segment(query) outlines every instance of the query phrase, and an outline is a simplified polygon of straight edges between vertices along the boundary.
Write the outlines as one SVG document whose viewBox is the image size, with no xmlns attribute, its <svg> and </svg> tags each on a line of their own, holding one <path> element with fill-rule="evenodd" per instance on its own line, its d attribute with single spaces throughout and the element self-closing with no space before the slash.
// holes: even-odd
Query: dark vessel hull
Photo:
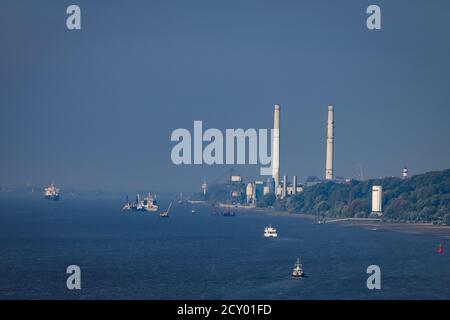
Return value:
<svg viewBox="0 0 450 320">
<path fill-rule="evenodd" d="M 45 198 L 49 200 L 58 201 L 60 200 L 60 196 L 59 195 L 56 195 L 52 196 L 45 196 Z"/>
</svg>

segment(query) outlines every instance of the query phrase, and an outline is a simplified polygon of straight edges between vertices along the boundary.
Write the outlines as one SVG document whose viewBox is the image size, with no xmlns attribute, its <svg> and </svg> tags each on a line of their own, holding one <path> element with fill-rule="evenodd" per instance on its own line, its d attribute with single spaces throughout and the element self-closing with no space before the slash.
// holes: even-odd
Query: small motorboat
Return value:
<svg viewBox="0 0 450 320">
<path fill-rule="evenodd" d="M 170 209 L 172 205 L 172 201 L 169 205 L 168 209 L 165 211 L 161 211 L 159 215 L 160 217 L 164 217 L 168 218 L 169 216 Z"/>
<path fill-rule="evenodd" d="M 302 265 L 300 262 L 300 258 L 297 258 L 297 260 L 293 269 L 291 277 L 294 278 L 300 278 L 305 276 L 304 273 Z"/>
<path fill-rule="evenodd" d="M 128 196 L 126 196 L 126 201 L 122 208 L 122 210 L 127 211 L 132 209 L 132 206 L 129 200 Z"/>
</svg>

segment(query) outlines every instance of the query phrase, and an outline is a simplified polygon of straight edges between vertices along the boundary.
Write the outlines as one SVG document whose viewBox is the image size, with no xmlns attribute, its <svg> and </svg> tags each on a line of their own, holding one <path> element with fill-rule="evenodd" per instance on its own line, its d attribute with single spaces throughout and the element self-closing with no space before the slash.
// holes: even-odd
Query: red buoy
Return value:
<svg viewBox="0 0 450 320">
<path fill-rule="evenodd" d="M 439 244 L 437 252 L 439 253 L 443 253 L 443 248 L 442 244 Z"/>
</svg>

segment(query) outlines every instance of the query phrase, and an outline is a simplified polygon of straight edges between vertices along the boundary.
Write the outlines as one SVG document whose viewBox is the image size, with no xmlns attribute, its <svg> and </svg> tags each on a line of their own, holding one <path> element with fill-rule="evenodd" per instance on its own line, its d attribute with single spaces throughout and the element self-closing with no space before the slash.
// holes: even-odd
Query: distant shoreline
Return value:
<svg viewBox="0 0 450 320">
<path fill-rule="evenodd" d="M 444 226 L 434 225 L 430 223 L 394 222 L 385 222 L 363 221 L 343 221 L 332 223 L 333 224 L 340 225 L 344 227 L 358 227 L 373 231 L 384 230 L 405 233 L 411 234 L 430 235 L 441 237 L 448 239 L 450 239 L 450 226 Z M 244 208 L 237 208 L 236 211 L 240 213 L 260 213 L 275 216 L 286 216 L 303 219 L 311 221 L 315 220 L 316 216 L 309 214 L 302 214 L 290 213 L 286 211 L 282 211 L 272 208 L 254 208 L 250 209 Z"/>
</svg>

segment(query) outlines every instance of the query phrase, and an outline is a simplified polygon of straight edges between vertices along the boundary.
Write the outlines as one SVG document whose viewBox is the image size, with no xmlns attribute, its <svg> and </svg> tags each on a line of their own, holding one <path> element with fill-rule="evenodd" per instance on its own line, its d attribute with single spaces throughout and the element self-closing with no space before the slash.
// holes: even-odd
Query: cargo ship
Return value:
<svg viewBox="0 0 450 320">
<path fill-rule="evenodd" d="M 45 188 L 44 189 L 44 196 L 46 199 L 51 200 L 58 201 L 60 198 L 60 189 L 55 187 L 52 183 L 51 185 Z"/>
<path fill-rule="evenodd" d="M 148 195 L 142 199 L 141 199 L 139 194 L 137 194 L 135 202 L 132 204 L 129 203 L 128 198 L 128 196 L 126 202 L 123 207 L 122 210 L 131 210 L 141 211 L 156 212 L 158 209 L 158 207 L 156 199 L 156 195 L 152 195 L 151 193 L 148 193 Z"/>
</svg>

